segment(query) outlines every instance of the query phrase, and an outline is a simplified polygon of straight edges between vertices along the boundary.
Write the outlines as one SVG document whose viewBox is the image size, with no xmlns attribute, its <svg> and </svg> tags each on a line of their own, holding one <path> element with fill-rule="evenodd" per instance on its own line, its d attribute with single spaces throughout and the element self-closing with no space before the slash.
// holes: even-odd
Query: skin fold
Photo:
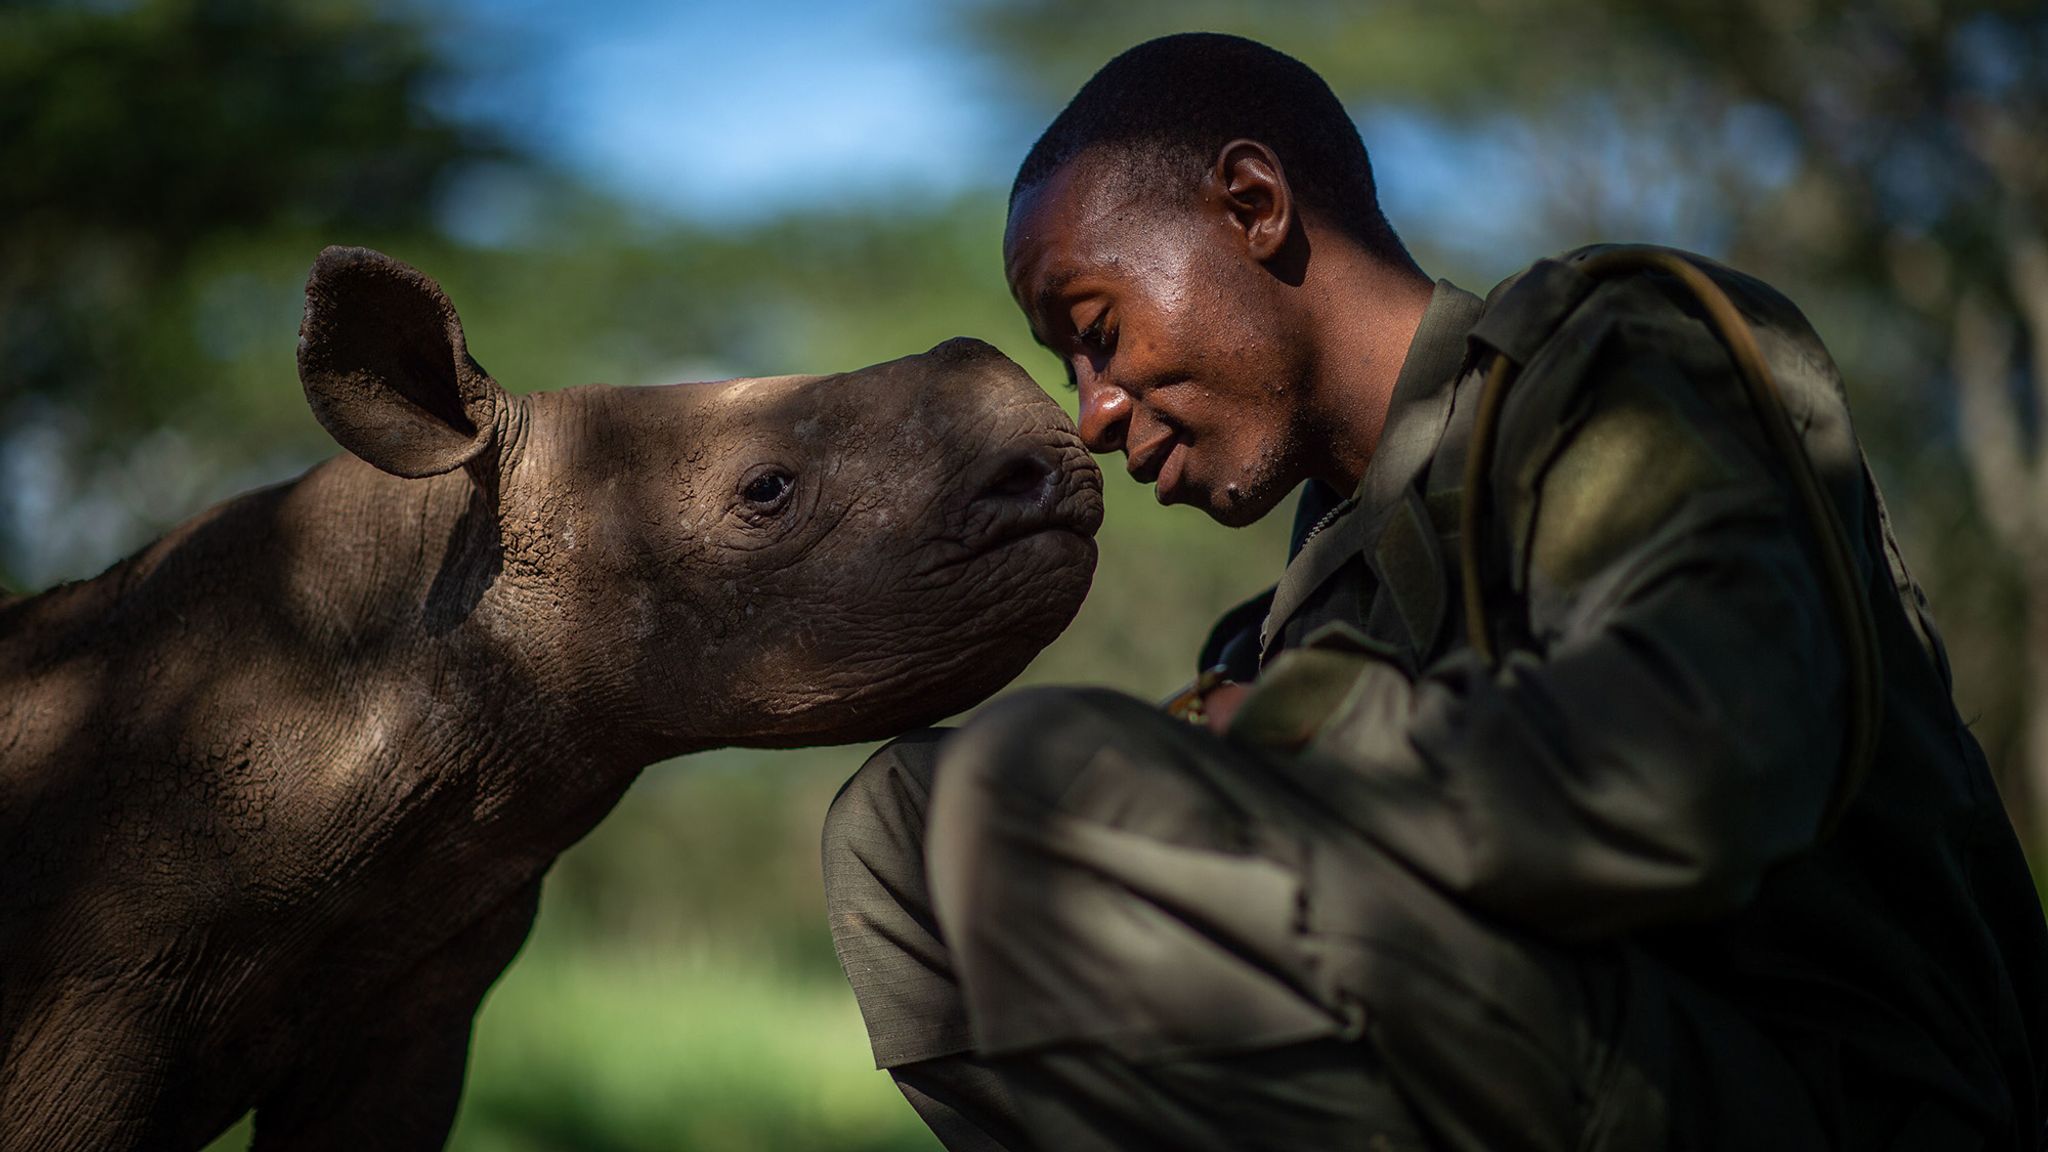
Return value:
<svg viewBox="0 0 2048 1152">
<path fill-rule="evenodd" d="M 440 1148 L 453 1117 L 475 1006 L 526 936 L 547 866 L 602 818 L 647 763 L 719 745 L 784 746 L 877 739 L 972 706 L 1009 680 L 1073 618 L 1090 583 L 1101 478 L 1066 417 L 1013 362 L 968 339 L 848 374 L 509 395 L 470 357 L 453 306 L 425 275 L 366 249 L 328 249 L 312 271 L 299 357 L 309 404 L 346 452 L 292 481 L 215 506 L 96 578 L 0 604 L 0 963 L 0 1146 L 10 1151 L 198 1148 L 253 1106 L 257 1148 Z"/>
</svg>

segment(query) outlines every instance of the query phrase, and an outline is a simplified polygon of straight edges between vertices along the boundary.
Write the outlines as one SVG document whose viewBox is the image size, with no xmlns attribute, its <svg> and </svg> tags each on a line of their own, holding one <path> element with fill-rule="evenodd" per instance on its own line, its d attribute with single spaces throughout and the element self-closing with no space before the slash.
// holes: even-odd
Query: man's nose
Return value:
<svg viewBox="0 0 2048 1152">
<path fill-rule="evenodd" d="M 1126 392 L 1097 378 L 1084 377 L 1078 384 L 1080 396 L 1078 425 L 1081 439 L 1090 451 L 1099 454 L 1124 449 L 1131 416 L 1132 400 Z"/>
</svg>

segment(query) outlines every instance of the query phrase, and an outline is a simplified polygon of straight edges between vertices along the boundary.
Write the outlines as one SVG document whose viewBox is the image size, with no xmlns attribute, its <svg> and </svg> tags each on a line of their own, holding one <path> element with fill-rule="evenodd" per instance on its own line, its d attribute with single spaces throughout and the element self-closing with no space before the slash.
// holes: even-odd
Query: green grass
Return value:
<svg viewBox="0 0 2048 1152">
<path fill-rule="evenodd" d="M 492 993 L 477 1023 L 467 1093 L 450 1147 L 458 1152 L 656 1152 L 835 1149 L 851 1152 L 920 1152 L 937 1147 L 886 1075 L 873 1069 L 859 1016 L 845 984 L 703 955 L 541 953 L 522 958 Z"/>
<path fill-rule="evenodd" d="M 463 1104 L 448 1147 L 454 1152 L 936 1152 L 938 1147 L 884 1073 L 873 1069 L 859 1015 L 843 982 L 707 955 L 622 951 L 613 954 L 541 949 L 520 958 L 491 993 L 477 1022 Z M 230 1152 L 248 1147 L 247 1123 L 215 1143 L 208 1152 Z"/>
</svg>

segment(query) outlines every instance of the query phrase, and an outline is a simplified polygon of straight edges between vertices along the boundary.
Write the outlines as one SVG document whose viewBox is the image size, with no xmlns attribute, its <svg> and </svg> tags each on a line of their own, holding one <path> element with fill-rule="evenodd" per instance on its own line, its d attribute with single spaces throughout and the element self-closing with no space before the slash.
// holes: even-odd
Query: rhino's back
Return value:
<svg viewBox="0 0 2048 1152">
<path fill-rule="evenodd" d="M 350 767 L 321 752 L 334 742 L 355 673 L 333 653 L 351 640 L 335 617 L 334 600 L 309 574 L 336 566 L 309 546 L 307 521 L 302 479 L 234 498 L 188 521 L 99 576 L 0 605 L 0 876 L 0 959 L 30 938 L 68 930 L 98 936 L 93 920 L 118 921 L 119 940 L 90 940 L 117 955 L 124 940 L 152 947 L 152 928 L 187 933 L 244 913 L 247 901 L 288 904 L 312 868 L 291 840 L 308 822 L 329 825 L 352 804 Z"/>
<path fill-rule="evenodd" d="M 88 1133 L 80 1147 L 187 1147 L 186 1130 L 217 1129 L 249 1106 L 269 1071 L 286 1066 L 317 1031 L 306 997 L 329 939 L 348 918 L 324 899 L 340 845 L 366 812 L 354 760 L 331 753 L 355 720 L 347 701 L 358 677 L 334 653 L 354 591 L 308 587 L 307 572 L 333 564 L 293 522 L 304 496 L 296 483 L 248 494 L 211 509 L 95 578 L 0 603 L 0 876 L 0 1075 L 0 1130 Z"/>
</svg>

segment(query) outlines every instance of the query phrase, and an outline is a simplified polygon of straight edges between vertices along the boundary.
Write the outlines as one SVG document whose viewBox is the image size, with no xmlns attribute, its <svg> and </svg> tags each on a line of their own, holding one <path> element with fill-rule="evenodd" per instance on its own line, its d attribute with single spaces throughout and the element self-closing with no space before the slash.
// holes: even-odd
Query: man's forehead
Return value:
<svg viewBox="0 0 2048 1152">
<path fill-rule="evenodd" d="M 1068 253 L 1110 242 L 1123 232 L 1144 194 L 1113 157 L 1088 151 L 1063 163 L 1042 180 L 1022 190 L 1012 203 L 1004 235 L 1005 262 L 1013 284 L 1022 270 L 1018 261 L 1043 255 L 1049 248 Z"/>
</svg>

